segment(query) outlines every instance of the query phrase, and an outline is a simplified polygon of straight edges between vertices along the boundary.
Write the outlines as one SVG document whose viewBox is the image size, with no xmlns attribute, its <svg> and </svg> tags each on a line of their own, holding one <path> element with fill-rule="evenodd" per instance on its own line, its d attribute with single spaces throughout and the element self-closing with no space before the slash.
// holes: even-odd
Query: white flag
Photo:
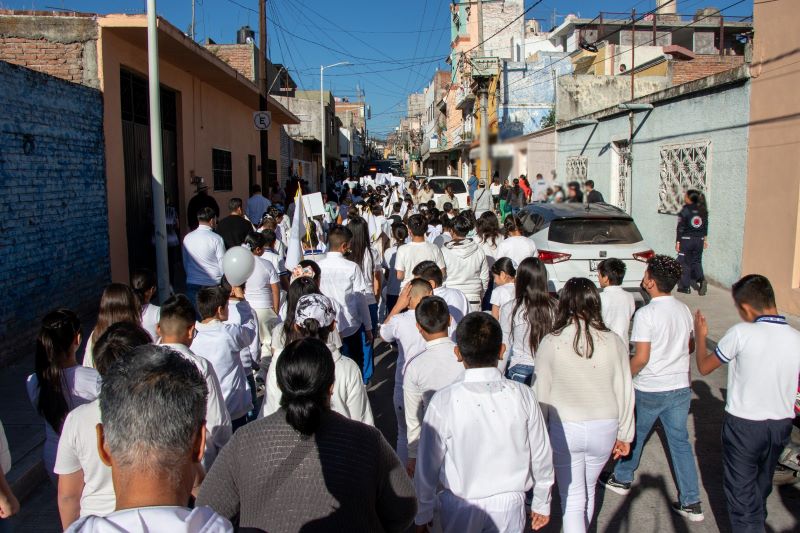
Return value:
<svg viewBox="0 0 800 533">
<path fill-rule="evenodd" d="M 293 217 L 287 248 L 285 263 L 286 269 L 290 271 L 299 264 L 303 258 L 302 237 L 306 233 L 304 209 L 302 199 L 302 194 L 299 190 L 295 200 L 295 207 Z"/>
</svg>

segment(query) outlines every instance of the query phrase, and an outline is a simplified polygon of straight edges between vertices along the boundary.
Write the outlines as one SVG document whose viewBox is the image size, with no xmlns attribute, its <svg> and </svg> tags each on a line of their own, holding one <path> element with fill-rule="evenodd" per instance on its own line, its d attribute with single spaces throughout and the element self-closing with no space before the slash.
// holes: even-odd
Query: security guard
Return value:
<svg viewBox="0 0 800 533">
<path fill-rule="evenodd" d="M 704 249 L 708 247 L 707 237 L 708 231 L 708 212 L 704 194 L 697 190 L 688 190 L 685 196 L 685 204 L 678 216 L 676 251 L 678 252 L 678 259 L 682 267 L 682 275 L 678 287 L 678 292 L 691 294 L 690 285 L 703 297 L 707 292 L 707 283 L 704 276 L 702 264 L 702 256 Z"/>
</svg>

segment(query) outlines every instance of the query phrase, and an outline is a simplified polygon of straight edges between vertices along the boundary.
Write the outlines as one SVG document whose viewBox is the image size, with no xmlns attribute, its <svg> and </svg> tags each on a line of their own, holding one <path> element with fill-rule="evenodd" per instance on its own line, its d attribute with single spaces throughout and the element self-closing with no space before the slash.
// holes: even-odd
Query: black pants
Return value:
<svg viewBox="0 0 800 533">
<path fill-rule="evenodd" d="M 736 532 L 765 532 L 766 501 L 772 489 L 772 479 L 780 454 L 789 440 L 792 426 L 792 419 L 755 421 L 739 418 L 726 413 L 722 430 L 724 485 L 724 489 L 732 530 Z"/>
<path fill-rule="evenodd" d="M 678 254 L 678 260 L 682 268 L 682 274 L 678 289 L 685 290 L 689 288 L 692 282 L 700 282 L 704 280 L 704 274 L 702 264 L 702 257 L 704 249 L 704 237 L 682 237 L 680 241 L 680 250 Z"/>
</svg>

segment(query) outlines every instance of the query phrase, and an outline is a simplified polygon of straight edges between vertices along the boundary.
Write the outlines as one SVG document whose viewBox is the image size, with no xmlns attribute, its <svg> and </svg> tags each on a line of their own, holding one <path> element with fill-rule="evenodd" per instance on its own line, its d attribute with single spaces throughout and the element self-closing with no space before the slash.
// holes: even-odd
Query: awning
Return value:
<svg viewBox="0 0 800 533">
<path fill-rule="evenodd" d="M 490 157 L 496 159 L 513 158 L 516 154 L 516 150 L 513 144 L 501 143 L 490 146 Z M 480 158 L 480 147 L 475 147 L 470 152 L 470 160 L 476 160 Z"/>
</svg>

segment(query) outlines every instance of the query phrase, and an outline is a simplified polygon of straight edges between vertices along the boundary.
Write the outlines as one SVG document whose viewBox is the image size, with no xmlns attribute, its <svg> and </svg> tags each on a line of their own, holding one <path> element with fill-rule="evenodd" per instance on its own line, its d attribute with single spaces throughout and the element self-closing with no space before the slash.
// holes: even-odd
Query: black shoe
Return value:
<svg viewBox="0 0 800 533">
<path fill-rule="evenodd" d="M 679 288 L 678 290 L 677 288 L 677 292 L 685 294 L 691 294 L 691 289 L 689 288 L 683 289 Z"/>
<path fill-rule="evenodd" d="M 701 296 L 705 296 L 707 293 L 708 285 L 706 280 L 702 280 L 700 283 L 700 287 L 698 290 L 698 294 Z"/>
<path fill-rule="evenodd" d="M 631 483 L 627 483 L 619 481 L 615 478 L 613 472 L 602 472 L 598 479 L 598 483 L 611 491 L 624 496 L 630 492 L 631 488 Z"/>
<path fill-rule="evenodd" d="M 700 282 L 695 281 L 690 284 L 690 285 L 692 289 L 698 292 L 700 291 L 701 286 Z"/>
<path fill-rule="evenodd" d="M 704 516 L 700 502 L 684 506 L 677 502 L 676 502 L 671 505 L 673 511 L 683 516 L 692 522 L 699 522 L 704 520 Z"/>
</svg>

